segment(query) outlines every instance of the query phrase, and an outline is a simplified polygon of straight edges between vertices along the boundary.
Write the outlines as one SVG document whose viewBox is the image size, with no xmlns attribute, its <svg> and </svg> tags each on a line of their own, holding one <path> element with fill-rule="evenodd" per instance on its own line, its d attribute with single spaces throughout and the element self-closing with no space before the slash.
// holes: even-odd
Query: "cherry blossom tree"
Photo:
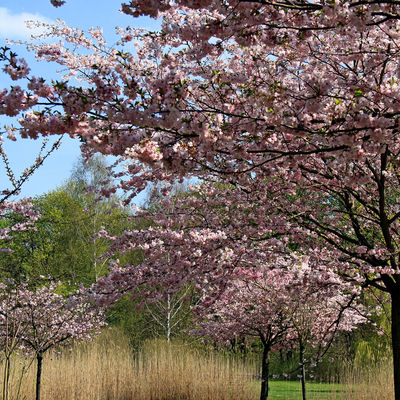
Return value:
<svg viewBox="0 0 400 400">
<path fill-rule="evenodd" d="M 36 387 L 36 400 L 40 400 L 40 395 L 43 355 L 49 350 L 58 346 L 71 344 L 75 340 L 87 340 L 99 332 L 99 328 L 105 325 L 102 313 L 91 305 L 82 290 L 79 294 L 66 299 L 56 293 L 57 285 L 53 284 L 34 291 L 30 290 L 26 284 L 21 284 L 16 286 L 7 302 L 3 302 L 0 312 L 1 322 L 1 336 L 3 342 L 15 341 L 21 349 L 35 357 L 37 362 Z"/>
<path fill-rule="evenodd" d="M 1 290 L 0 305 L 0 347 L 4 357 L 3 385 L 2 386 L 2 398 L 6 400 L 9 398 L 9 384 L 11 361 L 12 355 L 20 348 L 22 344 L 20 339 L 22 332 L 25 328 L 20 317 L 21 314 L 19 304 L 20 299 L 14 283 L 10 280 L 5 283 L 1 283 L 0 286 Z"/>
<path fill-rule="evenodd" d="M 209 185 L 205 184 L 181 196 L 165 198 L 157 209 L 139 212 L 137 218 L 150 218 L 157 223 L 149 228 L 127 232 L 123 236 L 116 238 L 110 252 L 125 252 L 140 248 L 144 253 L 144 263 L 135 267 L 116 267 L 109 276 L 101 278 L 98 283 L 98 293 L 103 293 L 100 302 L 113 302 L 125 293 L 142 288 L 140 293 L 155 300 L 169 295 L 188 282 L 194 282 L 203 295 L 197 308 L 207 315 L 207 321 L 198 332 L 224 341 L 245 336 L 259 337 L 263 345 L 261 398 L 265 399 L 268 392 L 268 356 L 272 348 L 297 340 L 301 345 L 301 363 L 304 371 L 303 353 L 305 344 L 318 344 L 317 353 L 321 355 L 328 347 L 338 330 L 350 330 L 365 319 L 356 309 L 346 309 L 359 291 L 352 283 L 342 281 L 336 272 L 339 262 L 331 259 L 329 253 L 325 254 L 309 251 L 311 258 L 310 264 L 294 256 L 287 245 L 278 239 L 282 234 L 278 217 L 270 213 L 271 220 L 267 224 L 266 210 L 258 203 L 249 201 L 245 192 L 239 190 L 240 195 L 232 195 L 233 187 Z M 352 279 L 360 281 L 360 277 L 354 275 Z"/>
<path fill-rule="evenodd" d="M 299 353 L 299 362 L 302 390 L 302 399 L 306 400 L 306 366 L 316 364 L 320 361 L 329 349 L 333 341 L 339 332 L 349 332 L 355 329 L 360 324 L 368 321 L 368 313 L 366 309 L 355 301 L 354 291 L 337 275 L 332 271 L 326 271 L 310 265 L 306 261 L 299 266 L 295 265 L 290 271 L 291 275 L 289 289 L 289 297 L 283 307 L 293 330 L 293 336 L 298 345 Z M 311 359 L 307 362 L 305 358 L 305 351 L 308 344 L 311 348 Z M 324 274 L 328 274 L 329 278 L 322 278 Z"/>
<path fill-rule="evenodd" d="M 12 239 L 12 233 L 29 229 L 33 229 L 35 221 L 40 217 L 40 214 L 33 209 L 33 204 L 27 199 L 17 201 L 0 203 L 0 218 L 1 222 L 0 231 L 0 240 L 5 242 Z M 0 251 L 9 251 L 9 249 L 1 249 Z"/>
<path fill-rule="evenodd" d="M 300 364 L 302 375 L 303 399 L 306 400 L 305 384 L 304 347 L 307 343 L 319 347 L 314 357 L 319 360 L 329 347 L 337 332 L 341 330 L 351 331 L 360 323 L 366 322 L 366 318 L 360 313 L 361 309 L 348 307 L 352 302 L 353 295 L 340 278 L 331 271 L 311 267 L 307 261 L 293 257 L 289 259 L 277 260 L 274 267 L 268 266 L 238 271 L 235 278 L 231 281 L 219 299 L 202 311 L 205 315 L 200 327 L 194 334 L 211 337 L 220 341 L 226 341 L 238 337 L 258 337 L 263 345 L 260 400 L 268 399 L 269 355 L 271 350 L 295 342 L 300 343 Z M 330 275 L 328 279 L 324 274 Z"/>
<path fill-rule="evenodd" d="M 126 180 L 121 178 L 120 187 L 131 191 L 132 197 L 145 188 L 147 183 L 161 180 L 171 182 L 184 176 L 194 176 L 232 185 L 232 193 L 260 210 L 266 232 L 276 232 L 276 220 L 281 240 L 295 241 L 304 255 L 310 249 L 335 263 L 344 278 L 356 284 L 370 285 L 391 295 L 392 303 L 392 332 L 396 399 L 400 399 L 400 316 L 398 236 L 400 215 L 397 199 L 399 176 L 398 156 L 399 78 L 399 36 L 398 5 L 389 2 L 285 3 L 279 9 L 273 3 L 240 1 L 198 1 L 152 2 L 137 0 L 123 6 L 123 11 L 134 16 L 148 15 L 162 19 L 162 32 L 147 32 L 130 28 L 119 30 L 121 38 L 116 48 L 107 47 L 100 30 L 91 29 L 87 35 L 62 23 L 49 29 L 49 35 L 63 39 L 63 44 L 32 45 L 39 59 L 57 62 L 69 71 L 69 77 L 77 76 L 87 81 L 83 87 L 68 77 L 52 85 L 40 78 L 32 76 L 23 60 L 4 57 L 4 71 L 13 79 L 28 79 L 27 90 L 17 85 L 0 93 L 0 113 L 12 116 L 27 113 L 19 122 L 22 136 L 35 138 L 41 135 L 68 133 L 79 138 L 93 151 L 124 156 L 128 163 Z M 241 252 L 224 253 L 225 234 L 202 228 L 199 241 L 208 236 L 211 253 L 205 253 L 204 260 L 220 251 L 221 262 L 206 279 L 215 279 L 222 284 Z M 165 232 L 173 243 L 189 240 L 173 231 Z M 160 260 L 148 268 L 166 270 Z M 182 256 L 181 270 L 189 269 Z M 132 40 L 135 44 L 135 52 L 128 51 Z"/>
<path fill-rule="evenodd" d="M 268 399 L 269 385 L 269 357 L 272 350 L 281 347 L 290 337 L 291 329 L 290 322 L 280 306 L 282 301 L 281 296 L 280 279 L 271 279 L 269 293 L 254 288 L 250 283 L 240 280 L 233 281 L 216 302 L 204 312 L 204 320 L 192 334 L 206 338 L 211 338 L 215 341 L 225 343 L 238 338 L 258 338 L 261 342 L 262 346 L 261 371 L 261 383 L 260 400 Z M 270 271 L 270 277 L 279 270 Z"/>
</svg>

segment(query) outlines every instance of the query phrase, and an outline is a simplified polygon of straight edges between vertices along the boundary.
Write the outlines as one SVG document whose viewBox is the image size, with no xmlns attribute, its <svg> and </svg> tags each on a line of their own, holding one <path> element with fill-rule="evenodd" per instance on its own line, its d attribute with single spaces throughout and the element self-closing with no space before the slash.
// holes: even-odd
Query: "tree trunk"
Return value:
<svg viewBox="0 0 400 400">
<path fill-rule="evenodd" d="M 305 347 L 300 337 L 299 342 L 299 360 L 301 371 L 301 376 L 302 396 L 302 400 L 306 400 L 306 389 L 305 370 L 304 359 L 304 355 Z"/>
<path fill-rule="evenodd" d="M 8 354 L 5 358 L 4 366 L 3 383 L 3 400 L 8 400 L 9 394 L 9 386 L 10 366 L 10 357 Z"/>
<path fill-rule="evenodd" d="M 270 347 L 267 343 L 263 343 L 262 365 L 261 376 L 261 385 L 260 400 L 267 400 L 268 396 L 269 388 L 269 359 Z"/>
<path fill-rule="evenodd" d="M 40 400 L 40 391 L 41 381 L 42 365 L 43 355 L 40 353 L 38 353 L 37 356 L 37 366 L 36 385 L 36 400 Z"/>
<path fill-rule="evenodd" d="M 400 293 L 394 293 L 391 293 L 392 307 L 391 313 L 392 321 L 392 325 L 391 329 L 392 337 L 393 361 L 394 386 L 395 396 L 395 400 L 400 400 Z"/>
<path fill-rule="evenodd" d="M 170 294 L 168 294 L 167 297 L 167 317 L 166 336 L 168 344 L 170 342 L 171 328 L 171 303 Z"/>
</svg>

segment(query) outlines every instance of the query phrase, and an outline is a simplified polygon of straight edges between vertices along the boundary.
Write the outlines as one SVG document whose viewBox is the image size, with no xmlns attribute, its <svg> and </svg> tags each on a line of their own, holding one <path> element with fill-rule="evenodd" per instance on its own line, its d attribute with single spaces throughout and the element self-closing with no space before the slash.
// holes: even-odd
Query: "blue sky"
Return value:
<svg viewBox="0 0 400 400">
<path fill-rule="evenodd" d="M 121 0 L 67 0 L 66 4 L 59 8 L 52 7 L 49 0 L 1 0 L 0 5 L 0 46 L 4 46 L 7 39 L 16 41 L 20 40 L 24 41 L 28 40 L 32 32 L 25 27 L 24 21 L 34 19 L 53 24 L 58 19 L 62 19 L 70 26 L 78 27 L 85 30 L 93 26 L 102 27 L 108 43 L 112 44 L 118 40 L 115 34 L 115 26 L 125 27 L 129 25 L 142 28 L 157 29 L 157 22 L 147 18 L 134 19 L 119 12 Z M 21 197 L 38 195 L 49 191 L 63 184 L 70 174 L 73 165 L 79 157 L 79 141 L 65 137 L 61 146 L 30 179 L 22 188 Z M 32 164 L 41 146 L 41 141 L 24 140 L 20 139 L 15 142 L 5 141 L 5 148 L 12 168 L 17 176 L 26 168 Z M 55 73 L 55 69 L 41 63 L 34 63 L 33 68 L 34 74 L 52 79 Z M 0 164 L 0 191 L 8 185 L 4 167 Z M 31 62 L 32 56 L 26 53 L 23 46 L 12 46 L 14 51 L 19 55 L 25 57 Z M 0 74 L 0 89 L 8 87 L 11 83 L 1 71 Z M 0 127 L 10 123 L 11 119 L 0 115 Z"/>
</svg>

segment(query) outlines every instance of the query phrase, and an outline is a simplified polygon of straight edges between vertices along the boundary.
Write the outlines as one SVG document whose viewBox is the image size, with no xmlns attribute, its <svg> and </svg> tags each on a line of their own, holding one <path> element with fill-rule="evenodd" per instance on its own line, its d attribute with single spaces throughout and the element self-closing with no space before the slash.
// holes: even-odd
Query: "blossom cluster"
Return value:
<svg viewBox="0 0 400 400">
<path fill-rule="evenodd" d="M 0 285 L 1 290 L 0 305 L 0 340 L 3 346 L 7 343 L 16 342 L 21 350 L 29 354 L 42 354 L 54 346 L 70 344 L 74 340 L 87 340 L 97 333 L 101 327 L 105 325 L 103 313 L 91 305 L 82 293 L 66 298 L 56 293 L 58 285 L 54 284 L 35 290 L 30 290 L 27 283 L 16 284 L 13 280 Z"/>
</svg>

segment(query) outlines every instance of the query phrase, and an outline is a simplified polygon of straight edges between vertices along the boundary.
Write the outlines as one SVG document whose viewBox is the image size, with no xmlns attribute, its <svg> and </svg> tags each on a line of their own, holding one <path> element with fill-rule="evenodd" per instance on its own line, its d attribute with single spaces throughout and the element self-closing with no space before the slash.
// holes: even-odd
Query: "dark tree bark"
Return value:
<svg viewBox="0 0 400 400">
<path fill-rule="evenodd" d="M 392 325 L 391 329 L 392 337 L 393 361 L 394 382 L 395 400 L 400 400 L 400 292 L 391 292 L 392 307 L 391 312 L 392 321 Z"/>
<path fill-rule="evenodd" d="M 269 343 L 262 340 L 263 344 L 262 362 L 261 377 L 261 385 L 260 400 L 267 400 L 268 396 L 269 388 L 269 355 L 271 348 L 270 344 Z"/>
<path fill-rule="evenodd" d="M 9 396 L 9 388 L 10 368 L 10 355 L 7 355 L 4 362 L 5 363 L 4 365 L 3 384 L 3 400 L 8 400 Z"/>
<path fill-rule="evenodd" d="M 306 400 L 306 387 L 305 372 L 304 357 L 304 353 L 305 349 L 304 344 L 301 338 L 299 338 L 299 359 L 301 371 L 301 376 L 302 396 L 302 400 Z"/>
<path fill-rule="evenodd" d="M 42 370 L 42 366 L 43 356 L 41 353 L 38 353 L 36 359 L 37 357 L 37 366 L 36 385 L 36 400 L 40 400 L 41 379 Z"/>
</svg>

